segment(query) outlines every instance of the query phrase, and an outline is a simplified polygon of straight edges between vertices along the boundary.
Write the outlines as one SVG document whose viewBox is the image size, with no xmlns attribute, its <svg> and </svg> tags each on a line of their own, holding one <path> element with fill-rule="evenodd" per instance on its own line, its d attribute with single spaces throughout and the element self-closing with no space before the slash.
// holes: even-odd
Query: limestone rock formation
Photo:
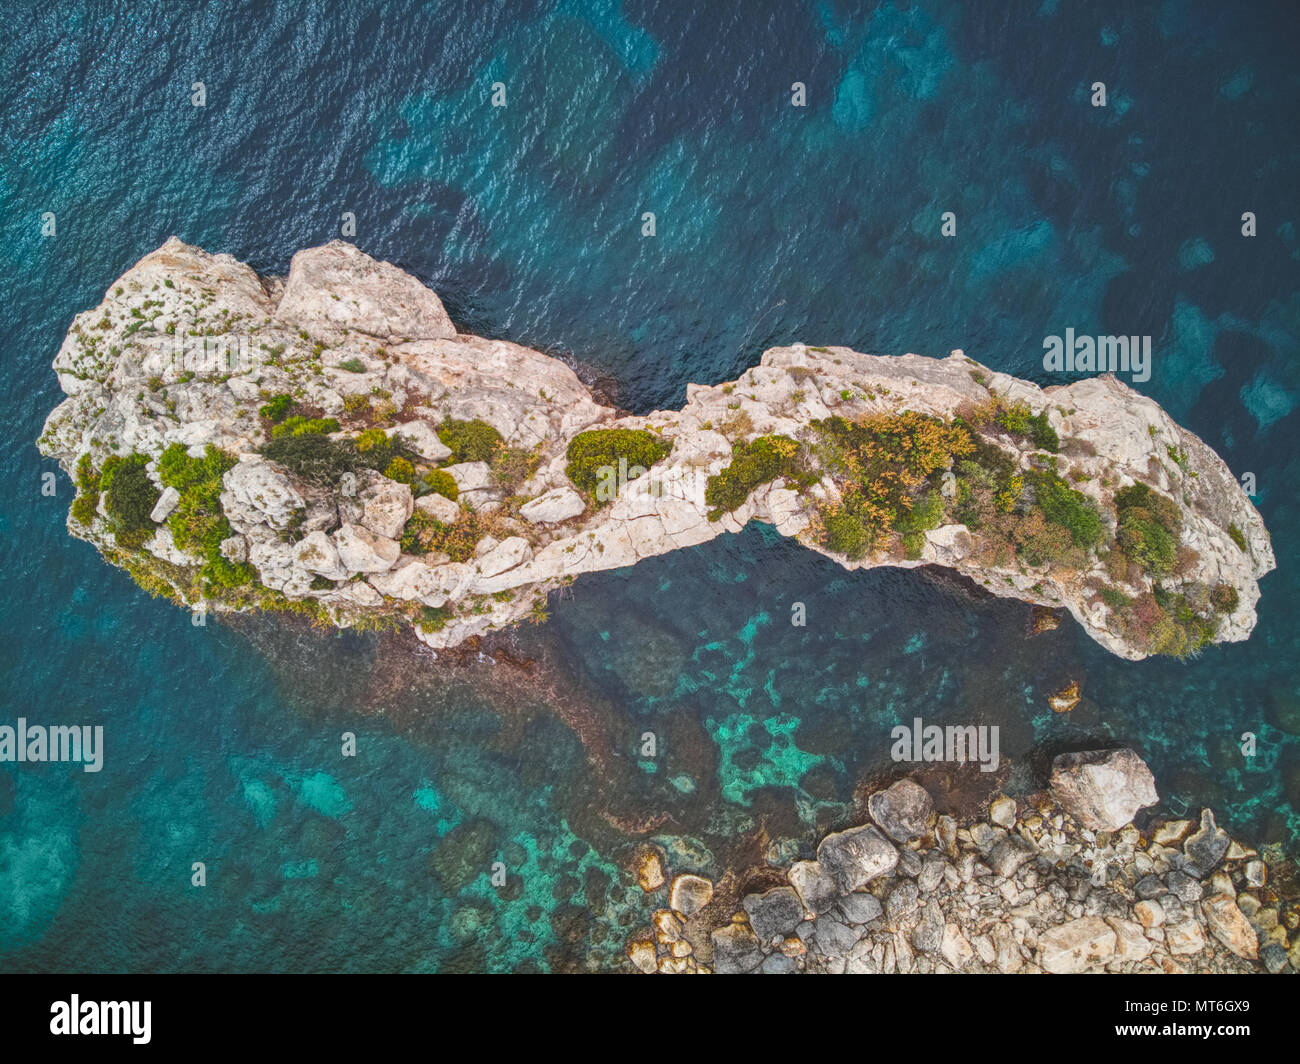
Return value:
<svg viewBox="0 0 1300 1064">
<path fill-rule="evenodd" d="M 429 646 L 444 647 L 544 612 L 546 594 L 587 572 L 621 567 L 763 521 L 847 567 L 947 565 L 993 593 L 1066 612 L 1116 655 L 1194 652 L 1206 643 L 1246 639 L 1254 625 L 1259 579 L 1276 565 L 1264 523 L 1223 461 L 1152 402 L 1109 375 L 1045 389 L 994 371 L 963 355 L 881 357 L 799 344 L 771 349 L 736 382 L 688 385 L 685 407 L 626 417 L 597 402 L 568 365 L 526 347 L 456 332 L 436 294 L 405 272 L 339 241 L 295 254 L 286 280 L 264 279 L 228 255 L 213 255 L 172 238 L 115 281 L 98 306 L 77 316 L 53 363 L 66 399 L 50 414 L 39 443 L 80 485 L 67 526 L 154 593 L 217 610 L 281 609 L 341 627 L 379 620 L 411 627 Z M 937 465 L 900 472 L 911 493 L 885 505 L 828 459 L 830 438 L 869 448 L 903 425 L 921 442 L 938 425 L 963 425 L 982 465 L 954 452 Z M 575 440 L 594 429 L 608 442 L 608 484 L 572 480 Z M 142 463 L 149 482 L 105 475 L 121 463 Z M 905 466 L 910 442 L 885 458 Z"/>
</svg>

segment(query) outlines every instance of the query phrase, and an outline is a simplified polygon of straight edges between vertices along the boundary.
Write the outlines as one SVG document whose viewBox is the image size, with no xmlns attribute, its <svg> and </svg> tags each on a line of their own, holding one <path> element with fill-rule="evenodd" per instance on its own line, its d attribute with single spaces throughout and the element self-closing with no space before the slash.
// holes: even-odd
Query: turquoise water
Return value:
<svg viewBox="0 0 1300 1064">
<path fill-rule="evenodd" d="M 1064 744 L 1130 742 L 1150 760 L 1170 812 L 1210 803 L 1237 832 L 1300 852 L 1300 667 L 1296 666 L 1297 398 L 1300 394 L 1296 20 L 1288 6 L 951 4 L 518 3 L 504 12 L 469 0 L 452 4 L 46 5 L 0 44 L 0 259 L 8 312 L 0 389 L 10 490 L 0 495 L 3 720 L 105 725 L 105 769 L 0 764 L 0 970 L 550 970 L 607 966 L 650 906 L 627 872 L 635 839 L 655 838 L 677 869 L 710 873 L 806 845 L 854 817 L 854 793 L 888 768 L 889 728 L 914 717 L 1000 725 L 1004 766 L 993 782 L 972 770 L 927 777 L 945 807 L 967 808 L 996 786 L 1028 792 Z M 1064 331 L 1153 335 L 1152 395 L 1242 472 L 1252 471 L 1280 565 L 1265 581 L 1255 636 L 1191 662 L 1121 662 L 1071 626 L 1026 640 L 1027 609 L 923 573 L 848 574 L 759 528 L 625 571 L 585 577 L 506 647 L 533 667 L 433 661 L 404 642 L 316 632 L 269 619 L 193 628 L 188 615 L 149 598 L 62 529 L 72 485 L 44 498 L 34 440 L 60 393 L 48 365 L 72 316 L 169 234 L 283 274 L 293 250 L 334 238 L 343 211 L 357 213 L 357 244 L 434 285 L 460 328 L 576 358 L 617 383 L 619 403 L 635 412 L 681 403 L 687 382 L 731 379 L 769 346 L 799 340 L 884 353 L 965 351 L 986 364 L 1043 382 L 1041 337 Z M 1086 700 L 1068 717 L 1049 713 L 1044 696 L 1075 678 Z M 1087 104 L 1095 80 L 1108 83 L 1110 107 Z M 941 212 L 957 213 L 957 238 L 939 237 Z M 789 106 L 793 81 L 807 84 L 808 108 Z M 1240 236 L 1244 210 L 1257 213 L 1258 236 Z M 642 212 L 656 213 L 657 237 L 640 237 Z M 807 605 L 807 627 L 789 625 L 793 601 Z M 1253 760 L 1237 749 L 1245 731 L 1260 739 Z M 205 81 L 207 107 L 189 104 L 193 81 Z M 56 213 L 57 237 L 39 235 L 44 211 Z M 488 105 L 496 81 L 507 84 L 507 107 Z"/>
</svg>

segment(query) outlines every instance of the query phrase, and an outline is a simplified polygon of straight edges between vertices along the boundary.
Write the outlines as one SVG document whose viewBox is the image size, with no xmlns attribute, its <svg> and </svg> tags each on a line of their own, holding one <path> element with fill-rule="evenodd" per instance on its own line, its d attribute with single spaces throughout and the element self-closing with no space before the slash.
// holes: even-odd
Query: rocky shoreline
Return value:
<svg viewBox="0 0 1300 1064">
<path fill-rule="evenodd" d="M 1018 800 L 999 795 L 989 803 L 986 817 L 960 824 L 951 816 L 936 813 L 929 793 L 907 778 L 869 797 L 870 822 L 825 836 L 812 859 L 796 861 L 781 871 L 785 883 L 735 898 L 696 874 L 671 875 L 661 851 L 641 850 L 634 871 L 644 892 L 666 903 L 627 944 L 627 970 L 663 974 L 900 973 L 1294 973 L 1300 970 L 1300 880 L 1295 866 L 1276 845 L 1256 850 L 1230 838 L 1207 808 L 1196 819 L 1160 820 L 1138 829 L 1132 816 L 1158 800 L 1150 770 L 1132 750 L 1122 749 L 1059 756 L 1047 791 Z"/>
<path fill-rule="evenodd" d="M 227 255 L 212 255 L 173 238 L 123 274 L 98 306 L 77 316 L 53 363 L 67 399 L 50 414 L 38 443 L 78 484 L 67 526 L 148 590 L 194 610 L 292 612 L 335 627 L 409 627 L 428 647 L 446 648 L 527 619 L 545 619 L 549 594 L 587 572 L 623 567 L 763 521 L 848 568 L 937 565 L 956 571 L 990 592 L 1069 614 L 1105 648 L 1126 658 L 1195 654 L 1208 643 L 1244 640 L 1254 627 L 1260 580 L 1276 563 L 1260 516 L 1222 459 L 1151 401 L 1108 374 L 1046 389 L 995 371 L 964 355 L 883 357 L 803 344 L 774 348 L 735 382 L 688 386 L 683 408 L 630 417 L 598 402 L 569 366 L 532 349 L 457 332 L 436 294 L 407 273 L 339 242 L 297 253 L 287 278 L 262 277 Z"/>
</svg>

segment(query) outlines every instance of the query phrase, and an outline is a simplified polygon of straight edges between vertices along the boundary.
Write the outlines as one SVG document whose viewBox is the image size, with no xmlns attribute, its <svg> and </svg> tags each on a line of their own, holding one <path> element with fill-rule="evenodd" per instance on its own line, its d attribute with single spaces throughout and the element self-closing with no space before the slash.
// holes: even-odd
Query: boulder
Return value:
<svg viewBox="0 0 1300 1064">
<path fill-rule="evenodd" d="M 714 885 L 709 879 L 694 874 L 681 874 L 673 880 L 670 893 L 670 907 L 685 916 L 691 916 L 709 904 L 714 894 Z"/>
<path fill-rule="evenodd" d="M 1068 974 L 1077 973 L 1110 960 L 1115 953 L 1117 938 L 1116 932 L 1100 917 L 1086 916 L 1045 931 L 1038 936 L 1038 962 L 1045 971 L 1056 974 Z"/>
<path fill-rule="evenodd" d="M 799 861 L 792 864 L 788 876 L 792 887 L 808 911 L 817 914 L 825 913 L 833 906 L 839 894 L 835 881 L 818 861 Z"/>
<path fill-rule="evenodd" d="M 1054 759 L 1049 788 L 1053 799 L 1085 828 L 1096 831 L 1115 831 L 1129 823 L 1139 809 L 1155 804 L 1158 800 L 1154 779 L 1145 762 L 1131 749 L 1122 749 L 1063 754 Z"/>
<path fill-rule="evenodd" d="M 832 878 L 840 892 L 846 894 L 866 885 L 871 880 L 892 871 L 898 862 L 898 852 L 875 826 L 863 826 L 828 835 L 818 846 L 817 860 Z"/>
<path fill-rule="evenodd" d="M 173 486 L 165 486 L 150 514 L 150 519 L 155 523 L 160 523 L 166 520 L 175 509 L 180 499 L 180 491 Z"/>
<path fill-rule="evenodd" d="M 330 580 L 342 580 L 347 576 L 349 571 L 341 562 L 337 545 L 323 531 L 313 531 L 306 536 L 295 545 L 293 553 L 295 563 L 302 568 Z"/>
<path fill-rule="evenodd" d="M 235 466 L 223 474 L 223 490 L 220 495 L 220 502 L 226 515 L 237 528 L 244 530 L 253 525 L 264 524 L 278 531 L 287 530 L 293 522 L 296 512 L 304 508 L 305 500 L 286 475 L 262 458 L 243 458 Z"/>
<path fill-rule="evenodd" d="M 1230 839 L 1226 832 L 1217 826 L 1212 809 L 1207 808 L 1202 810 L 1199 828 L 1186 839 L 1183 849 L 1185 860 L 1184 866 L 1185 870 L 1198 878 L 1204 878 L 1222 861 L 1230 845 Z"/>
<path fill-rule="evenodd" d="M 516 567 L 531 557 L 531 549 L 527 540 L 517 537 L 510 537 L 496 545 L 476 562 L 480 575 L 486 578 L 493 577 Z"/>
<path fill-rule="evenodd" d="M 1258 958 L 1259 944 L 1257 934 L 1231 895 L 1221 894 L 1202 902 L 1202 908 L 1210 933 L 1233 953 L 1242 959 L 1254 960 Z"/>
<path fill-rule="evenodd" d="M 870 923 L 882 916 L 883 908 L 879 899 L 872 894 L 862 893 L 850 893 L 840 898 L 838 904 L 840 911 L 848 923 L 860 925 Z"/>
<path fill-rule="evenodd" d="M 555 523 L 570 519 L 582 513 L 586 507 L 584 500 L 576 491 L 568 487 L 559 487 L 543 494 L 520 507 L 520 515 L 532 523 Z"/>
<path fill-rule="evenodd" d="M 414 504 L 415 508 L 423 512 L 437 521 L 445 525 L 455 524 L 462 511 L 457 502 L 438 494 L 427 494 L 416 499 Z"/>
<path fill-rule="evenodd" d="M 764 961 L 758 939 L 752 930 L 742 924 L 732 924 L 711 932 L 714 971 L 718 974 L 739 974 L 753 971 Z"/>
<path fill-rule="evenodd" d="M 451 475 L 455 481 L 460 492 L 471 492 L 491 490 L 495 487 L 490 466 L 485 462 L 480 461 L 449 465 L 444 467 L 444 471 Z"/>
<path fill-rule="evenodd" d="M 928 820 L 933 810 L 933 802 L 926 791 L 910 779 L 900 779 L 884 790 L 872 794 L 868 801 L 868 809 L 873 820 L 892 838 L 901 843 L 926 833 Z"/>
<path fill-rule="evenodd" d="M 422 419 L 396 425 L 392 431 L 391 435 L 427 461 L 434 463 L 439 463 L 451 456 L 451 449 L 440 440 L 432 426 Z"/>
<path fill-rule="evenodd" d="M 377 261 L 350 244 L 335 240 L 321 247 L 304 249 L 295 254 L 274 317 L 293 326 L 332 327 L 340 331 L 348 330 L 383 339 L 417 340 L 455 337 L 456 331 L 438 296 L 416 278 L 390 263 Z"/>
<path fill-rule="evenodd" d="M 378 573 L 388 570 L 396 563 L 400 555 L 400 545 L 392 539 L 379 536 L 359 525 L 345 523 L 332 535 L 338 552 L 339 559 L 348 572 Z"/>
<path fill-rule="evenodd" d="M 362 510 L 357 522 L 378 536 L 390 539 L 398 539 L 413 511 L 413 498 L 410 486 L 377 475 L 359 492 L 358 501 Z"/>
<path fill-rule="evenodd" d="M 743 907 L 748 915 L 754 932 L 762 942 L 768 943 L 778 936 L 782 938 L 795 929 L 804 918 L 804 905 L 791 887 L 775 887 L 761 894 L 750 894 L 743 899 Z"/>
</svg>

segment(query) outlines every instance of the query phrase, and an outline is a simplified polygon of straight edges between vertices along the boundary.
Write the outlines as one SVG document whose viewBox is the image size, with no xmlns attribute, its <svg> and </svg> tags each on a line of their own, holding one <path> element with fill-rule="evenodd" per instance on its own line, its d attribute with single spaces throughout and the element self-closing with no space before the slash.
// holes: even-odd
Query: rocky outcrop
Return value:
<svg viewBox="0 0 1300 1064">
<path fill-rule="evenodd" d="M 1266 861 L 1247 846 L 1228 841 L 1217 870 L 1203 874 L 1202 838 L 1188 834 L 1186 822 L 1157 823 L 1144 831 L 1127 822 L 1104 832 L 1088 828 L 1045 793 L 1018 802 L 999 797 L 990 804 L 989 818 L 960 826 L 950 817 L 928 811 L 920 836 L 903 843 L 892 843 L 874 824 L 849 829 L 823 838 L 814 861 L 796 860 L 784 870 L 789 883 L 746 895 L 734 916 L 695 909 L 696 918 L 663 931 L 660 922 L 628 943 L 628 959 L 642 971 L 666 973 L 911 973 L 1250 972 L 1300 969 L 1300 899 L 1291 888 L 1285 898 L 1265 886 L 1267 864 L 1284 873 L 1290 863 L 1279 847 L 1266 848 Z M 761 878 L 770 884 L 775 868 L 767 866 Z M 1213 826 L 1213 814 L 1207 809 L 1200 819 Z M 888 816 L 889 804 L 873 804 Z"/>
<path fill-rule="evenodd" d="M 156 593 L 216 610 L 291 609 L 340 627 L 381 616 L 408 625 L 430 646 L 444 647 L 544 612 L 545 595 L 584 573 L 621 567 L 763 521 L 849 568 L 950 566 L 994 593 L 1069 612 L 1092 637 L 1117 654 L 1140 659 L 1149 650 L 1118 611 L 1155 590 L 1182 594 L 1195 610 L 1210 610 L 1213 641 L 1245 640 L 1254 626 L 1259 578 L 1275 567 L 1270 541 L 1258 514 L 1220 458 L 1150 401 L 1109 375 L 1044 389 L 989 369 L 955 351 L 948 358 L 882 357 L 799 344 L 769 350 L 737 382 L 688 386 L 684 408 L 625 417 L 597 402 L 568 365 L 525 347 L 456 332 L 436 294 L 399 269 L 339 242 L 295 254 L 287 280 L 263 279 L 229 256 L 209 254 L 173 238 L 119 278 L 98 306 L 77 316 L 53 363 L 67 398 L 48 418 L 39 446 L 73 475 L 84 457 L 90 468 L 68 526 Z M 814 423 L 913 413 L 944 419 L 991 401 L 1032 410 L 1062 443 L 1050 457 L 1032 440 L 996 429 L 986 439 L 1021 473 L 1053 468 L 1102 515 L 1104 538 L 1115 536 L 1115 492 L 1137 482 L 1160 492 L 1181 512 L 1178 567 L 1158 577 L 1108 572 L 1103 550 L 1063 564 L 1002 554 L 945 508 L 940 524 L 849 557 L 830 547 L 824 521 L 841 504 L 846 486 L 815 466 Z M 569 480 L 567 451 L 576 435 L 592 428 L 649 431 L 668 451 L 645 472 L 621 457 L 610 468 L 615 490 L 601 499 Z M 776 476 L 742 493 L 728 513 L 707 503 L 706 486 L 732 465 L 734 448 L 777 435 L 791 438 L 813 458 L 805 477 Z M 263 453 L 276 435 L 311 434 L 360 450 L 377 427 L 400 462 L 314 476 Z M 96 494 L 95 475 L 112 456 L 142 455 L 159 496 L 148 528 L 125 529 Z M 194 501 L 163 480 L 158 459 L 171 446 L 198 460 L 213 447 L 227 456 L 217 513 L 195 532 Z M 500 436 L 499 450 L 454 454 L 445 428 L 464 422 L 484 423 Z M 224 519 L 220 553 L 234 568 L 214 570 L 217 545 L 192 542 Z M 1035 504 L 1018 473 L 1012 506 Z M 432 529 L 437 543 L 424 547 L 415 532 Z"/>
</svg>

